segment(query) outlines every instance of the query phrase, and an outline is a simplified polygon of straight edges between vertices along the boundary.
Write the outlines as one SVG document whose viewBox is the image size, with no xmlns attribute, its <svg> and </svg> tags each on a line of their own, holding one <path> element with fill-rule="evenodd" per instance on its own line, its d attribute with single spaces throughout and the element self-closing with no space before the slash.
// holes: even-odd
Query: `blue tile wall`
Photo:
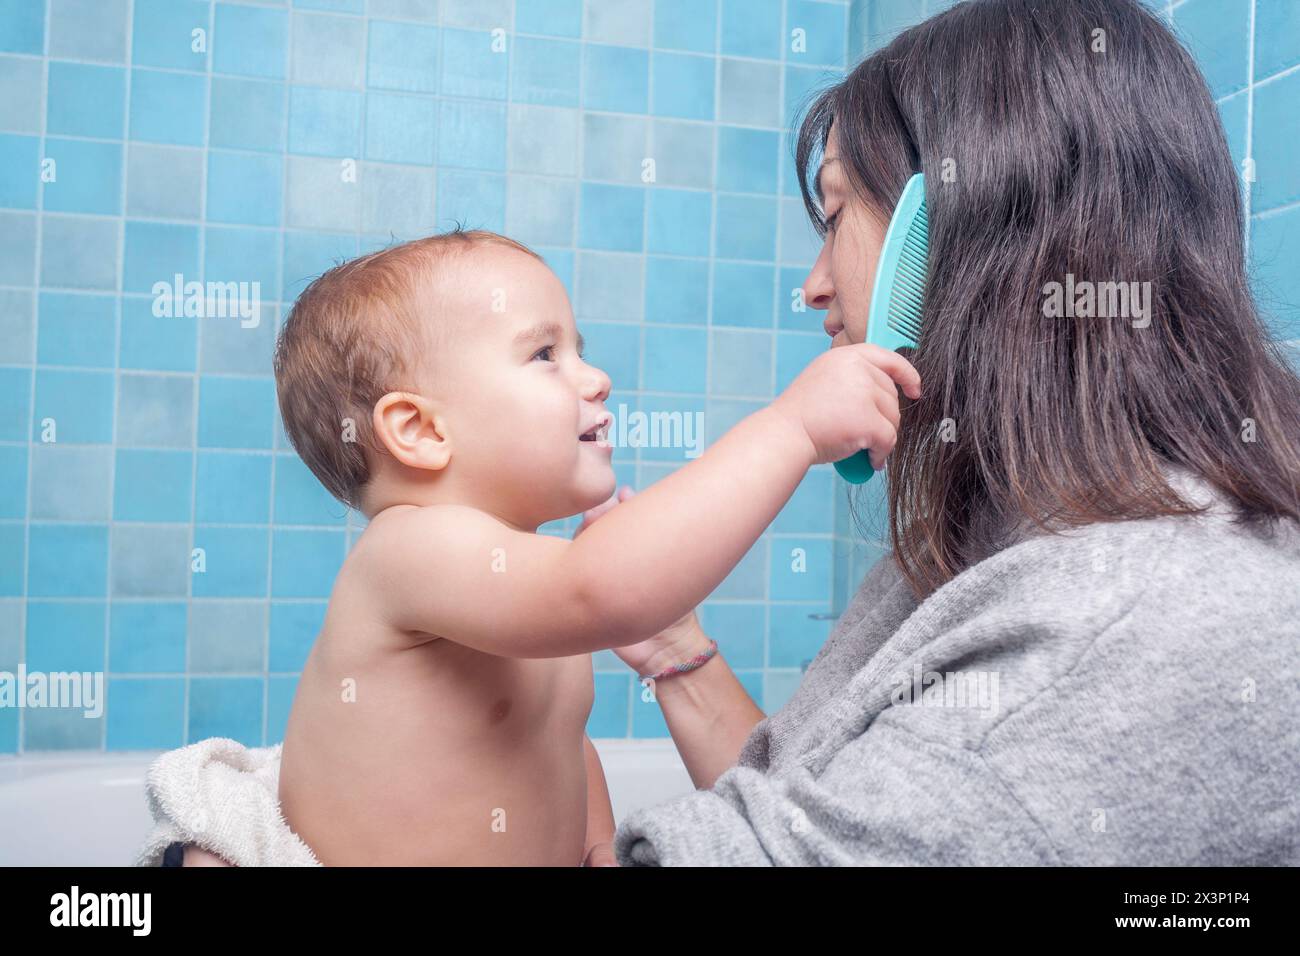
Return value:
<svg viewBox="0 0 1300 956">
<path fill-rule="evenodd" d="M 592 360 L 612 374 L 611 410 L 704 413 L 708 441 L 773 397 L 825 343 L 818 314 L 793 312 L 790 299 L 818 251 L 792 177 L 789 126 L 806 99 L 896 32 L 949 5 L 947 0 L 648 0 L 644 3 L 551 0 L 0 0 L 0 667 L 66 664 L 107 671 L 108 707 L 102 721 L 54 712 L 0 711 L 0 752 L 85 747 L 119 749 L 170 747 L 219 733 L 256 745 L 280 740 L 297 677 L 322 621 L 332 580 L 364 522 L 325 494 L 283 440 L 270 365 L 275 332 L 292 300 L 325 267 L 388 242 L 464 224 L 505 231 L 540 249 L 568 287 Z M 702 608 L 701 617 L 756 700 L 769 711 L 783 705 L 856 583 L 883 550 L 879 490 L 868 485 L 865 529 L 853 526 L 838 477 L 826 466 L 813 470 L 772 525 Z M 1300 247 L 1300 185 L 1289 157 L 1300 90 L 1300 30 L 1291 0 L 1181 0 L 1151 3 L 1187 37 L 1217 94 L 1234 157 L 1254 160 L 1250 228 L 1260 297 L 1280 304 L 1270 321 L 1300 345 L 1300 281 L 1291 266 Z M 663 736 L 663 720 L 613 654 L 600 653 L 589 732 L 596 736 Z M 155 282 L 258 282 L 257 323 L 155 314 Z M 642 487 L 683 464 L 682 448 L 618 448 L 619 480 Z M 543 529 L 570 534 L 574 518 Z"/>
</svg>

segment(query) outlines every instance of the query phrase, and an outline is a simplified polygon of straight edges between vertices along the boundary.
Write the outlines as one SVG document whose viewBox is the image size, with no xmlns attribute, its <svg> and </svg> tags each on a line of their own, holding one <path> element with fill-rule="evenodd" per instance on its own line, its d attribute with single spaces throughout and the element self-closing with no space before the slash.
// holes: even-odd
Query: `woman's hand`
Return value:
<svg viewBox="0 0 1300 956">
<path fill-rule="evenodd" d="M 708 648 L 709 640 L 700 627 L 695 611 L 693 610 L 653 637 L 629 646 L 613 648 L 613 652 L 639 675 L 655 673 L 667 666 L 698 655 Z M 607 511 L 636 493 L 628 486 L 622 486 L 609 500 L 585 512 L 581 523 L 574 534 L 575 538 Z"/>
</svg>

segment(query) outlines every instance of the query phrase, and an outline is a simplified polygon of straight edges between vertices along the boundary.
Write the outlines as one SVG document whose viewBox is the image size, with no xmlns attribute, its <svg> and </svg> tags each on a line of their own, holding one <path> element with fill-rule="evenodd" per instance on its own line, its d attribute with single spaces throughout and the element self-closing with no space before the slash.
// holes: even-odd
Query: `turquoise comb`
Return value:
<svg viewBox="0 0 1300 956">
<path fill-rule="evenodd" d="M 919 341 L 923 301 L 928 270 L 928 226 L 923 173 L 912 176 L 905 185 L 886 232 L 874 282 L 865 341 L 892 350 L 916 346 Z M 863 484 L 875 474 L 867 451 L 863 450 L 834 463 L 835 470 L 847 481 L 854 484 Z"/>
</svg>

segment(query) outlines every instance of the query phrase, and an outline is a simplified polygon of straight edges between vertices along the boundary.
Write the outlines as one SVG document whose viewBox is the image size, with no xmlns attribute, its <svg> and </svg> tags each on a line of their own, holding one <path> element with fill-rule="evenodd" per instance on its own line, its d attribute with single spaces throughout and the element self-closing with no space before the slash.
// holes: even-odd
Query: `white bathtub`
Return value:
<svg viewBox="0 0 1300 956">
<path fill-rule="evenodd" d="M 145 771 L 159 751 L 123 753 L 79 752 L 42 753 L 19 756 L 0 756 L 0 866 L 37 865 L 111 866 L 131 864 L 151 825 L 143 790 Z M 656 804 L 691 791 L 692 783 L 670 740 L 595 740 L 609 785 L 616 822 L 638 807 Z"/>
</svg>

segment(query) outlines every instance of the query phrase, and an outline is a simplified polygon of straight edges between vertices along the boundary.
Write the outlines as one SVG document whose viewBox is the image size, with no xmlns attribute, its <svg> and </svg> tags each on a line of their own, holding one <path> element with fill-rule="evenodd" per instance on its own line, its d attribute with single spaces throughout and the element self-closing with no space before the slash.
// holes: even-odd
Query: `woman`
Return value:
<svg viewBox="0 0 1300 956">
<path fill-rule="evenodd" d="M 927 387 L 919 401 L 906 402 L 886 475 L 892 552 L 870 572 L 785 708 L 767 717 L 755 706 L 691 615 L 657 638 L 616 652 L 641 675 L 690 668 L 655 681 L 655 695 L 697 790 L 661 806 L 635 811 L 618 827 L 613 846 L 621 865 L 992 864 L 1300 864 L 1300 403 L 1300 384 L 1260 325 L 1245 279 L 1239 185 L 1214 105 L 1195 64 L 1163 25 L 1132 0 L 1077 0 L 1050 5 L 1032 0 L 969 0 L 903 33 L 812 104 L 800 131 L 796 157 L 806 205 L 825 243 L 804 287 L 806 301 L 822 311 L 833 346 L 864 341 L 869 294 L 889 213 L 911 174 L 925 172 L 931 266 L 921 339 L 911 358 Z M 1052 288 L 1077 283 L 1138 282 L 1129 314 L 1097 318 L 1047 307 Z"/>
<path fill-rule="evenodd" d="M 656 697 L 698 790 L 669 804 L 632 813 L 615 835 L 620 864 L 1300 864 L 1300 393 L 1300 385 L 1259 322 L 1245 279 L 1240 188 L 1212 99 L 1192 60 L 1163 25 L 1133 0 L 971 0 L 904 32 L 813 103 L 801 127 L 796 156 L 806 207 L 826 241 L 803 290 L 837 345 L 864 341 L 870 288 L 888 215 L 911 174 L 925 172 L 931 267 L 921 340 L 911 358 L 927 389 L 904 408 L 887 475 L 892 552 L 871 571 L 785 708 L 764 718 L 721 660 L 656 683 Z M 1080 282 L 1135 282 L 1150 292 L 1148 313 L 1094 318 L 1044 307 L 1054 288 Z M 689 619 L 673 633 L 618 653 L 642 675 L 701 652 L 707 641 Z M 813 158 L 822 150 L 817 198 L 809 192 Z"/>
</svg>

